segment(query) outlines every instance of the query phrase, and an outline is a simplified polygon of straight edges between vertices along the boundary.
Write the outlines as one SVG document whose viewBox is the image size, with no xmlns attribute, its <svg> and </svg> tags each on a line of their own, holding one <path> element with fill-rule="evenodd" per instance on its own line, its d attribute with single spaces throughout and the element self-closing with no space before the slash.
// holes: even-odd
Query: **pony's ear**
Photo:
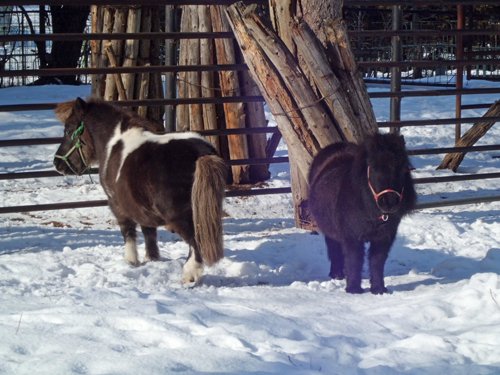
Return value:
<svg viewBox="0 0 500 375">
<path fill-rule="evenodd" d="M 87 108 L 87 104 L 82 98 L 78 97 L 77 98 L 75 101 L 74 107 L 74 111 L 79 114 L 83 114 L 86 110 Z"/>
</svg>

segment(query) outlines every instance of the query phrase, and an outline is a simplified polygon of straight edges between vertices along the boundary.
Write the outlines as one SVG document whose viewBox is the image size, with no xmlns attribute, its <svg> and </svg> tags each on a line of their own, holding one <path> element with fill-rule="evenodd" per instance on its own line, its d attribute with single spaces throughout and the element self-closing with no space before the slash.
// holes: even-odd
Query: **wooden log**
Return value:
<svg viewBox="0 0 500 375">
<path fill-rule="evenodd" d="M 174 65 L 176 56 L 176 44 L 174 40 L 170 39 L 165 39 L 165 65 L 170 66 Z M 172 72 L 165 72 L 165 98 L 169 99 L 173 99 L 176 97 L 175 88 L 176 83 L 175 80 L 175 74 Z M 167 132 L 171 132 L 175 131 L 175 106 L 171 105 L 165 105 L 165 116 L 164 127 Z M 174 5 L 165 5 L 165 32 L 174 32 Z"/>
<path fill-rule="evenodd" d="M 114 82 L 118 92 L 118 99 L 121 100 L 127 100 L 128 97 L 120 74 L 113 74 Z M 113 50 L 111 44 L 110 44 L 105 47 L 105 48 L 108 59 L 111 67 L 117 67 L 118 63 Z"/>
<path fill-rule="evenodd" d="M 297 53 L 296 45 L 293 39 L 292 28 L 292 22 L 295 12 L 295 1 L 289 0 L 284 0 L 280 1 L 274 0 L 270 0 L 270 13 L 273 26 L 276 32 L 293 56 L 298 59 L 299 66 L 301 66 L 305 75 L 309 74 L 307 66 L 300 61 L 302 55 Z M 296 226 L 309 230 L 308 216 L 309 216 L 306 204 L 308 193 L 308 185 L 306 177 L 300 170 L 300 168 L 297 164 L 297 158 L 293 156 L 293 151 L 289 151 L 290 178 L 292 187 L 292 199 L 294 207 L 294 215 Z M 269 147 L 277 148 L 279 140 L 278 137 L 274 136 L 270 140 Z"/>
<path fill-rule="evenodd" d="M 91 32 L 94 33 L 103 32 L 104 14 L 104 8 L 92 4 L 91 9 Z M 102 41 L 94 40 L 90 40 L 91 56 L 91 67 L 95 68 L 99 68 L 104 66 L 104 59 L 100 52 L 101 50 Z M 92 74 L 91 77 L 91 95 L 98 97 L 102 97 L 103 87 L 105 79 L 105 74 Z"/>
<path fill-rule="evenodd" d="M 306 179 L 312 157 L 323 147 L 341 138 L 332 129 L 332 125 L 324 109 L 312 90 L 293 57 L 285 46 L 272 30 L 267 27 L 252 10 L 241 4 L 235 4 L 228 8 L 229 18 L 236 37 L 242 49 L 252 74 L 276 119 L 279 128 L 288 146 L 300 160 L 296 160 L 301 174 Z"/>
<path fill-rule="evenodd" d="M 319 94 L 330 111 L 329 115 L 339 135 L 338 141 L 345 140 L 356 143 L 360 143 L 367 133 L 372 133 L 376 131 L 376 127 L 368 127 L 369 131 L 363 131 L 362 122 L 354 111 L 351 103 L 344 88 L 344 81 L 340 80 L 332 69 L 330 65 L 324 49 L 322 47 L 320 42 L 315 36 L 305 22 L 294 22 L 292 29 L 292 34 L 297 50 L 297 52 L 304 64 L 308 66 L 311 82 L 317 89 Z M 360 112 L 360 108 L 356 108 L 356 112 Z"/>
<path fill-rule="evenodd" d="M 275 68 L 280 76 L 286 91 L 293 99 L 296 104 L 286 115 L 303 117 L 303 122 L 304 126 L 301 130 L 304 139 L 313 156 L 321 148 L 342 139 L 334 127 L 332 122 L 325 110 L 321 102 L 323 98 L 318 98 L 312 89 L 307 79 L 302 72 L 296 60 L 279 38 L 274 31 L 268 28 L 255 13 L 248 13 L 245 18 L 245 22 L 257 44 Z M 277 114 L 282 116 L 285 114 Z"/>
<path fill-rule="evenodd" d="M 223 107 L 224 111 L 226 127 L 231 129 L 234 128 L 245 128 L 245 117 L 244 108 L 242 103 L 224 103 Z M 240 95 L 240 88 L 237 74 L 232 71 L 221 71 L 219 74 L 219 82 L 222 96 L 227 97 Z M 217 64 L 235 64 L 236 60 L 235 48 L 232 40 L 228 39 L 216 39 L 215 44 L 217 60 Z M 245 136 L 237 135 L 229 135 L 228 140 L 229 150 L 231 159 L 248 159 L 248 144 Z M 215 32 L 226 32 L 231 30 L 225 12 L 225 6 L 211 6 L 212 27 Z M 239 184 L 248 183 L 250 180 L 248 165 L 241 165 L 237 166 L 232 166 L 232 173 L 233 183 Z"/>
<path fill-rule="evenodd" d="M 259 102 L 252 103 L 245 103 L 246 123 L 246 128 L 265 127 L 267 124 L 263 103 Z M 267 158 L 266 150 L 267 142 L 266 134 L 255 134 L 247 136 L 247 139 L 250 158 Z M 245 96 L 254 96 L 261 95 L 256 84 L 248 72 L 246 71 L 241 72 L 242 94 Z M 268 165 L 250 165 L 250 179 L 252 183 L 268 180 L 270 176 L 269 167 Z"/>
<path fill-rule="evenodd" d="M 187 105 L 178 105 L 176 108 L 176 131 L 185 131 L 189 130 L 189 109 Z M 187 83 L 187 72 L 179 72 L 178 74 L 177 85 L 178 97 L 183 98 L 187 97 L 188 84 Z M 179 58 L 178 65 L 188 65 L 188 39 L 181 39 L 179 49 Z M 186 32 L 190 30 L 190 18 L 189 14 L 190 10 L 189 6 L 183 6 L 181 19 L 180 30 L 182 32 Z"/>
<path fill-rule="evenodd" d="M 292 37 L 291 22 L 290 22 L 293 18 L 295 13 L 294 9 L 295 1 L 291 0 L 269 0 L 269 6 L 270 16 L 273 27 L 277 35 L 281 38 L 282 42 L 286 45 L 292 55 L 296 56 L 296 52 L 294 42 Z"/>
<path fill-rule="evenodd" d="M 245 10 L 240 4 L 228 7 L 227 12 L 229 21 L 240 46 L 243 52 L 253 78 L 258 86 L 276 120 L 279 129 L 287 143 L 289 150 L 297 150 L 295 155 L 301 155 L 296 161 L 303 176 L 306 177 L 312 157 L 312 150 L 306 148 L 306 143 L 301 141 L 303 137 L 300 131 L 304 127 L 303 120 L 300 116 L 292 116 L 297 107 L 294 101 L 288 94 L 285 86 L 278 71 L 257 44 L 256 40 L 253 35 L 253 29 L 247 26 L 243 19 L 246 15 L 244 14 Z"/>
<path fill-rule="evenodd" d="M 113 28 L 113 24 L 115 9 L 112 7 L 103 7 L 102 12 L 97 12 L 96 15 L 97 17 L 102 16 L 102 21 L 96 21 L 96 27 L 102 27 L 102 30 L 96 30 L 96 32 L 108 33 L 112 33 Z M 104 98 L 106 87 L 106 76 L 107 75 L 104 74 L 96 76 L 95 86 L 92 90 L 92 94 L 96 97 L 100 98 Z M 105 67 L 108 62 L 105 49 L 106 44 L 111 42 L 110 40 L 106 40 L 99 43 L 99 50 L 95 52 L 98 56 L 96 60 L 99 67 Z"/>
<path fill-rule="evenodd" d="M 124 59 L 123 66 L 128 67 L 137 66 L 137 61 L 139 49 L 139 39 L 130 39 L 125 41 L 124 52 Z M 136 33 L 140 31 L 141 25 L 141 8 L 136 6 L 137 7 L 132 7 L 128 10 L 126 33 Z M 122 74 L 122 78 L 126 93 L 126 96 L 130 98 L 134 96 L 135 80 L 135 74 Z"/>
<path fill-rule="evenodd" d="M 456 147 L 469 147 L 474 145 L 478 140 L 484 136 L 487 132 L 497 121 L 485 119 L 472 124 L 474 125 L 456 142 Z M 450 169 L 454 172 L 457 171 L 466 154 L 465 152 L 460 152 L 458 153 L 450 153 L 445 156 L 437 169 Z M 500 116 L 500 100 L 494 103 L 482 117 L 495 117 Z"/>
<path fill-rule="evenodd" d="M 215 104 L 202 104 L 203 128 L 207 130 L 212 130 L 217 129 L 217 116 Z M 214 65 L 214 45 L 211 39 L 200 39 L 200 63 L 203 65 Z M 208 98 L 215 96 L 214 89 L 214 73 L 205 71 L 201 73 L 200 89 L 201 87 L 201 97 Z M 201 32 L 211 32 L 213 28 L 211 20 L 210 7 L 202 5 L 203 6 L 198 6 L 199 30 Z M 214 146 L 218 150 L 220 150 L 219 137 L 215 136 L 206 137 Z"/>
<path fill-rule="evenodd" d="M 164 98 L 162 75 L 160 72 L 151 73 L 151 80 L 148 97 L 151 98 Z M 162 44 L 161 40 L 156 38 L 151 41 L 150 54 L 149 58 L 152 65 L 157 66 L 162 62 L 160 60 Z M 158 123 L 164 132 L 163 120 L 164 110 L 162 106 L 148 106 L 147 118 Z M 151 31 L 159 30 L 161 29 L 160 10 L 160 6 L 153 6 L 151 10 L 152 12 Z"/>
<path fill-rule="evenodd" d="M 342 86 L 347 97 L 357 118 L 356 126 L 362 137 L 358 138 L 358 142 L 366 135 L 374 133 L 378 131 L 376 119 L 366 86 L 358 69 L 350 45 L 345 24 L 342 19 L 333 19 L 325 24 L 325 33 L 328 39 L 328 46 L 327 51 L 332 53 L 332 58 L 330 59 L 333 68 L 338 67 L 335 71 L 337 76 L 342 82 Z M 336 55 L 331 51 L 337 51 Z"/>
<path fill-rule="evenodd" d="M 127 9 L 123 7 L 118 7 L 115 11 L 114 16 L 112 33 L 121 33 L 125 32 L 126 28 Z M 115 81 L 114 79 L 107 80 L 106 81 L 106 87 L 104 93 L 104 100 L 110 101 L 118 99 L 118 93 Z M 110 43 L 113 51 L 117 59 L 117 64 L 120 65 L 122 61 L 121 60 L 123 45 L 123 41 L 119 40 L 112 40 Z M 107 55 L 106 49 L 109 43 L 105 43 L 104 51 Z"/>
<path fill-rule="evenodd" d="M 187 98 L 201 98 L 201 77 L 200 72 L 192 71 L 187 73 Z M 203 130 L 203 121 L 202 104 L 188 104 L 189 112 L 189 117 L 190 121 L 189 126 L 191 131 L 199 131 Z M 200 43 L 199 39 L 189 39 L 187 44 L 188 52 L 188 65 L 200 65 Z M 194 5 L 189 6 L 190 28 L 190 32 L 198 32 L 199 26 L 198 6 Z"/>
<path fill-rule="evenodd" d="M 144 66 L 148 66 L 152 63 L 150 62 L 151 48 L 151 41 L 142 39 L 139 44 L 138 59 L 138 65 Z M 138 86 L 135 91 L 135 97 L 140 100 L 149 98 L 150 74 L 146 72 L 140 75 L 140 80 Z M 141 32 L 150 32 L 152 23 L 152 7 L 143 7 L 141 13 Z M 147 117 L 147 113 L 148 109 L 147 106 L 138 106 L 137 113 L 143 117 Z"/>
</svg>

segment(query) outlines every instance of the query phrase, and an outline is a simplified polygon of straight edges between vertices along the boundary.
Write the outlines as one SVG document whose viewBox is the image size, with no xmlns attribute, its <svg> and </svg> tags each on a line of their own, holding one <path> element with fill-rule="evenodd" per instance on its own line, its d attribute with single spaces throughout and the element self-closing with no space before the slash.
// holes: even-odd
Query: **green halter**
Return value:
<svg viewBox="0 0 500 375">
<path fill-rule="evenodd" d="M 76 175 L 80 175 L 84 173 L 84 172 L 90 168 L 86 160 L 82 150 L 82 145 L 84 144 L 81 139 L 81 135 L 83 134 L 85 129 L 83 121 L 81 121 L 77 129 L 72 133 L 71 137 L 71 141 L 75 141 L 75 142 L 65 155 L 61 156 L 56 154 L 54 158 L 64 161 L 68 168 Z M 76 150 L 77 150 L 81 160 L 86 168 L 80 173 L 76 172 L 73 167 L 69 161 L 69 156 Z"/>
</svg>

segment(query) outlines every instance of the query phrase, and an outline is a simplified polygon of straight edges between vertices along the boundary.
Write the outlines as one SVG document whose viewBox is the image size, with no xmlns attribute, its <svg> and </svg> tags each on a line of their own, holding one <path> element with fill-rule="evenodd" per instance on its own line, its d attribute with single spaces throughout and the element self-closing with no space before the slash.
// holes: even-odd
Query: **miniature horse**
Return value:
<svg viewBox="0 0 500 375">
<path fill-rule="evenodd" d="M 74 101 L 59 104 L 55 110 L 58 119 L 65 124 L 64 137 L 53 161 L 58 173 L 81 175 L 94 164 L 98 164 L 101 184 L 108 197 L 110 207 L 118 221 L 125 244 L 125 258 L 131 265 L 139 265 L 136 243 L 136 225 L 140 224 L 145 240 L 146 260 L 158 260 L 157 227 L 164 226 L 180 235 L 190 247 L 189 255 L 183 269 L 183 283 L 197 283 L 203 272 L 203 263 L 211 265 L 223 257 L 222 210 L 227 170 L 225 162 L 217 155 L 212 145 L 195 133 L 158 134 L 158 125 L 135 114 L 98 100 L 85 101 L 79 98 Z"/>
<path fill-rule="evenodd" d="M 393 242 L 401 219 L 415 207 L 416 195 L 410 173 L 410 166 L 403 137 L 392 134 L 376 134 L 369 137 L 360 145 L 345 142 L 332 144 L 321 150 L 313 160 L 309 174 L 309 208 L 320 230 L 324 234 L 331 266 L 330 275 L 333 279 L 346 279 L 346 292 L 351 293 L 362 293 L 361 278 L 364 255 L 364 244 L 369 242 L 370 291 L 374 294 L 382 294 L 387 292 L 384 282 L 384 265 Z"/>
</svg>

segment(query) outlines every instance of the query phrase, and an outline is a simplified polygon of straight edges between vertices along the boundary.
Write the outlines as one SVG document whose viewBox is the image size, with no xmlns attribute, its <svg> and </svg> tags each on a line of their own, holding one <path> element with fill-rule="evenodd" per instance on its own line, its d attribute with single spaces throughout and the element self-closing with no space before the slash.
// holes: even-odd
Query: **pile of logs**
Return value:
<svg viewBox="0 0 500 375">
<path fill-rule="evenodd" d="M 231 5 L 226 12 L 251 74 L 275 117 L 279 129 L 287 144 L 291 163 L 292 190 L 295 208 L 296 226 L 314 230 L 314 224 L 309 215 L 307 205 L 307 176 L 312 159 L 320 149 L 332 143 L 345 140 L 358 143 L 367 135 L 377 131 L 377 125 L 364 83 L 359 73 L 348 41 L 346 29 L 341 17 L 342 1 L 304 0 L 270 0 L 272 28 L 259 13 L 259 8 L 238 3 Z"/>
<path fill-rule="evenodd" d="M 176 129 L 180 131 L 191 130 L 195 131 L 217 129 L 239 129 L 255 127 L 265 127 L 267 123 L 264 112 L 263 103 L 225 103 L 221 106 L 213 104 L 200 104 L 178 105 L 176 116 Z M 206 71 L 202 72 L 181 72 L 178 76 L 177 85 L 179 98 L 201 98 L 250 96 L 259 95 L 258 89 L 247 72 L 221 71 L 216 73 Z M 184 39 L 180 41 L 179 65 L 223 65 L 240 63 L 242 59 L 233 38 L 219 38 L 217 39 Z M 218 32 L 226 32 L 231 31 L 225 12 L 225 6 L 216 5 L 210 6 L 193 6 L 182 6 L 181 31 Z M 225 138 L 210 137 L 212 142 L 227 159 L 266 158 L 266 137 L 263 133 L 255 135 L 230 135 Z M 269 177 L 268 167 L 264 165 L 240 165 L 231 167 L 233 183 L 240 184 L 265 180 Z"/>
<path fill-rule="evenodd" d="M 233 103 L 215 104 L 211 103 L 178 105 L 175 109 L 175 126 L 167 130 L 187 131 L 198 131 L 220 129 L 238 129 L 256 127 L 265 127 L 267 123 L 262 102 L 258 103 Z M 251 96 L 259 95 L 257 87 L 247 72 L 223 71 L 216 73 L 209 71 L 179 72 L 173 81 L 165 74 L 167 96 L 181 98 L 205 98 Z M 242 62 L 242 57 L 233 38 L 205 39 L 181 39 L 178 43 L 178 54 L 175 53 L 175 44 L 165 48 L 165 63 L 169 65 L 202 65 L 235 64 Z M 160 7 L 150 6 L 120 7 L 106 6 L 93 6 L 91 10 L 92 14 L 92 33 L 154 32 L 160 31 Z M 92 67 L 139 66 L 160 65 L 160 40 L 131 40 L 92 41 Z M 94 75 L 92 82 L 92 95 L 110 101 L 155 98 L 164 98 L 162 78 L 160 73 Z M 230 135 L 226 137 L 210 136 L 209 139 L 225 159 L 262 159 L 273 156 L 266 154 L 267 139 L 265 133 L 250 135 Z M 225 6 L 181 6 L 180 32 L 214 32 L 231 31 L 225 12 Z M 263 164 L 256 165 L 236 165 L 232 167 L 232 182 L 237 185 L 263 181 L 269 178 L 268 166 Z M 157 106 L 151 107 L 141 106 L 133 109 L 137 111 L 140 115 L 161 123 L 165 107 Z M 174 118 L 174 114 L 170 114 L 168 106 L 166 116 Z M 166 7 L 166 13 L 174 11 L 172 7 Z"/>
<path fill-rule="evenodd" d="M 160 31 L 160 16 L 159 7 L 151 6 L 117 7 L 93 5 L 91 9 L 92 33 L 130 33 Z M 91 42 L 92 62 L 92 67 L 143 66 L 160 64 L 160 40 L 142 40 L 132 39 L 130 40 L 108 40 Z M 155 98 L 163 98 L 162 78 L 160 73 L 144 73 L 140 74 L 116 74 L 107 76 L 103 74 L 94 75 L 92 81 L 92 95 L 108 101 Z M 163 115 L 163 109 L 157 106 L 153 107 L 142 106 L 134 109 L 141 115 L 160 122 Z"/>
</svg>

